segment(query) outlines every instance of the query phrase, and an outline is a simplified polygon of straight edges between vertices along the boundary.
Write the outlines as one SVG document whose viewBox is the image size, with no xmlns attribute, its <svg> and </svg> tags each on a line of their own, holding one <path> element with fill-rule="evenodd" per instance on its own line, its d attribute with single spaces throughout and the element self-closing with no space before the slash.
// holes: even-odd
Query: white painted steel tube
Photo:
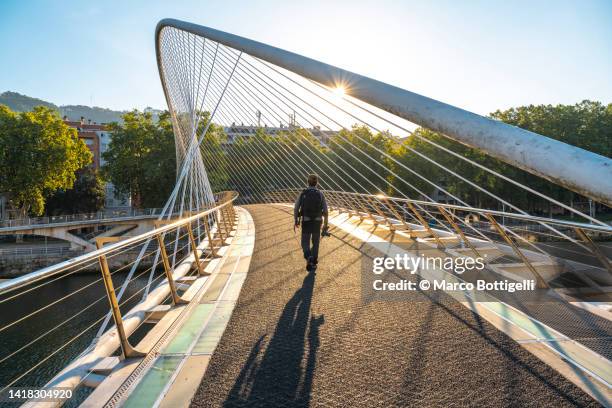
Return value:
<svg viewBox="0 0 612 408">
<path fill-rule="evenodd" d="M 245 38 L 210 28 L 174 19 L 164 19 L 158 23 L 155 36 L 159 64 L 159 34 L 164 27 L 174 27 L 210 39 L 268 62 L 330 87 L 343 84 L 348 94 L 358 99 L 424 127 L 441 133 L 468 146 L 477 148 L 494 157 L 581 194 L 612 206 L 612 160 L 608 158 L 502 122 L 490 119 L 421 95 L 284 50 Z"/>
</svg>

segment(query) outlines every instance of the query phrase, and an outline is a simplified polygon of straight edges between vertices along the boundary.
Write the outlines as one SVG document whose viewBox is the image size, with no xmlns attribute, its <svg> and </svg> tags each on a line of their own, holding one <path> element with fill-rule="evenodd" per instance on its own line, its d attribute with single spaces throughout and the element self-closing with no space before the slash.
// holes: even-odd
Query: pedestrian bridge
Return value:
<svg viewBox="0 0 612 408">
<path fill-rule="evenodd" d="M 161 209 L 154 209 L 136 210 L 126 210 L 104 211 L 95 213 L 54 216 L 36 218 L 12 219 L 0 222 L 0 235 L 33 235 L 54 238 L 69 242 L 72 249 L 95 250 L 95 238 L 121 236 L 128 234 L 134 236 L 152 229 L 161 212 Z M 84 237 L 74 232 L 85 228 L 95 230 L 88 236 Z"/>
<path fill-rule="evenodd" d="M 87 407 L 136 406 L 440 406 L 453 405 L 612 406 L 612 270 L 609 258 L 612 226 L 485 165 L 494 159 L 574 193 L 609 206 L 612 202 L 612 163 L 609 159 L 290 52 L 223 32 L 175 20 L 163 20 L 155 31 L 159 73 L 173 120 L 179 169 L 175 188 L 150 230 L 122 237 L 97 236 L 94 251 L 0 284 L 0 303 L 4 311 L 0 325 L 0 394 L 4 397 L 11 387 L 30 385 L 58 387 L 75 393 L 71 403 Z M 318 271 L 307 273 L 293 226 L 293 204 L 309 172 L 318 172 L 330 211 L 330 237 L 322 239 Z M 558 219 L 533 215 L 512 199 L 491 191 L 493 183 L 484 174 L 512 191 L 563 209 L 574 219 Z M 414 131 L 415 125 L 444 134 L 449 139 L 477 149 L 488 160 L 476 161 Z M 222 139 L 220 128 L 257 120 L 257 132 L 231 141 Z M 40 401 L 24 399 L 25 406 L 60 406 L 67 400 Z M 417 137 L 430 148 L 420 151 L 400 142 Z M 436 187 L 450 199 L 439 203 L 424 193 Z M 438 169 L 444 177 L 404 160 L 407 156 Z M 440 159 L 444 154 L 463 164 L 463 173 Z M 409 270 L 396 260 L 422 262 L 435 261 Z M 443 182 L 458 178 L 465 189 L 447 189 Z M 97 264 L 100 274 L 83 276 L 80 271 Z M 133 259 L 118 266 L 112 261 L 128 252 Z M 391 155 L 383 146 L 395 146 L 404 156 Z M 509 291 L 509 285 L 523 284 L 523 291 Z M 264 124 L 281 123 L 273 132 Z M 478 262 L 483 268 L 463 269 Z"/>
</svg>

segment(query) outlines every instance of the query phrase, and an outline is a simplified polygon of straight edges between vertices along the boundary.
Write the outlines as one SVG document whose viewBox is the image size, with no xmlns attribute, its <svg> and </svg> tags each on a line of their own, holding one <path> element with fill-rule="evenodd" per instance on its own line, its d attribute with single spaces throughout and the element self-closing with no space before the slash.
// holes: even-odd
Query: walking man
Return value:
<svg viewBox="0 0 612 408">
<path fill-rule="evenodd" d="M 328 226 L 328 207 L 323 193 L 317 188 L 318 182 L 318 176 L 315 174 L 310 174 L 307 179 L 308 186 L 298 197 L 294 206 L 294 231 L 301 225 L 302 229 L 301 238 L 301 244 L 304 256 L 307 262 L 306 269 L 310 272 L 315 272 L 318 261 L 319 244 L 322 230 L 326 233 Z"/>
</svg>

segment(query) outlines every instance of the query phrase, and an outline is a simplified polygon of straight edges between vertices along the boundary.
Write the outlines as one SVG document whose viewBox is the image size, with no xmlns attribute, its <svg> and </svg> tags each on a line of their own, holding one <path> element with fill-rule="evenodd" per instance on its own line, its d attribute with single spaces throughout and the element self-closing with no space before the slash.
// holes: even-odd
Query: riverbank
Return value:
<svg viewBox="0 0 612 408">
<path fill-rule="evenodd" d="M 5 279 L 11 279 L 67 260 L 83 254 L 83 251 L 75 250 L 60 255 L 38 254 L 10 257 L 4 256 L 0 257 L 0 280 Z M 138 253 L 130 252 L 113 255 L 107 259 L 111 270 L 119 268 L 133 262 Z M 85 273 L 100 273 L 98 261 L 92 261 L 81 267 L 80 272 Z M 140 266 L 144 267 L 151 266 L 153 260 L 151 256 L 141 260 Z"/>
</svg>

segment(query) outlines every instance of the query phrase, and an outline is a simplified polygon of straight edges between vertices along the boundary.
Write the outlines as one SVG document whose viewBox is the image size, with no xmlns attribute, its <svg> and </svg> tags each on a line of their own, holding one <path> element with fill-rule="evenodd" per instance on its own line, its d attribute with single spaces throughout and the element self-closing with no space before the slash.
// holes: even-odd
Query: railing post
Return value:
<svg viewBox="0 0 612 408">
<path fill-rule="evenodd" d="M 226 210 L 226 206 L 225 205 L 221 207 L 219 211 L 220 215 L 220 219 L 222 220 L 223 228 L 224 232 L 226 236 L 226 239 L 229 239 L 231 231 L 231 227 L 228 224 L 228 222 Z"/>
<path fill-rule="evenodd" d="M 219 257 L 216 250 L 210 229 L 208 215 L 204 215 L 204 224 L 205 232 L 206 232 L 209 244 L 209 247 L 211 251 L 211 256 L 215 258 Z"/>
<path fill-rule="evenodd" d="M 438 206 L 440 212 L 444 217 L 451 225 L 456 232 L 461 238 L 466 245 L 473 251 L 477 258 L 482 258 L 480 254 L 467 238 L 461 229 L 454 221 L 451 214 L 442 206 Z"/>
<path fill-rule="evenodd" d="M 162 234 L 157 234 L 156 237 L 160 248 L 160 252 L 162 257 L 162 261 L 164 269 L 168 282 L 171 293 L 173 304 L 176 305 L 188 303 L 178 295 L 172 271 L 167 254 Z"/>
<path fill-rule="evenodd" d="M 118 302 L 115 294 L 115 290 L 105 254 L 101 254 L 98 258 L 107 295 L 111 309 L 112 314 L 117 331 L 122 352 L 124 358 L 142 357 L 146 356 L 146 354 L 135 349 L 130 343 L 126 335 Z M 115 241 L 120 240 L 116 237 L 106 237 L 96 239 L 96 243 L 97 249 L 102 248 L 105 242 Z"/>
<path fill-rule="evenodd" d="M 484 215 L 490 222 L 498 232 L 511 247 L 514 251 L 521 259 L 532 273 L 536 279 L 537 287 L 540 288 L 549 288 L 547 283 L 541 276 L 525 255 L 522 252 L 516 244 L 505 231 L 503 227 L 500 226 L 492 215 L 488 213 L 483 212 Z"/>
<path fill-rule="evenodd" d="M 193 233 L 192 228 L 191 222 L 189 222 L 187 226 L 188 230 L 188 233 L 191 244 L 192 251 L 194 255 L 194 262 L 196 263 L 198 271 L 199 276 L 205 276 L 209 274 L 205 272 L 201 263 L 200 258 L 198 254 L 197 244 Z"/>
<path fill-rule="evenodd" d="M 339 214 L 342 212 L 340 207 L 338 204 L 338 200 L 335 192 L 330 192 L 326 193 L 326 198 L 328 205 L 329 209 L 335 209 Z"/>
<path fill-rule="evenodd" d="M 359 204 L 359 206 L 363 212 L 367 214 L 366 216 L 362 215 L 359 215 L 360 220 L 363 220 L 364 218 L 368 218 L 372 221 L 374 226 L 376 226 L 379 224 L 378 221 L 371 213 L 364 204 L 365 200 L 364 196 L 359 194 L 360 195 L 356 195 L 355 201 Z"/>
<path fill-rule="evenodd" d="M 375 196 L 376 200 L 370 196 L 367 196 L 368 200 L 378 215 L 382 217 L 385 221 L 389 227 L 391 231 L 393 227 L 393 225 L 385 214 L 382 212 L 377 203 L 378 199 L 379 198 Z"/>
<path fill-rule="evenodd" d="M 234 224 L 235 218 L 232 214 L 230 208 L 231 202 L 227 202 L 227 203 L 223 208 L 222 206 L 222 210 L 224 214 L 224 218 L 226 225 L 226 230 L 228 237 L 231 232 L 234 228 Z"/>
<path fill-rule="evenodd" d="M 446 248 L 438 236 L 429 225 L 427 222 L 417 210 L 411 202 L 406 202 L 406 203 L 408 207 L 423 226 L 428 233 L 433 236 L 434 239 L 438 245 L 439 248 L 444 249 Z"/>
<path fill-rule="evenodd" d="M 221 245 L 225 244 L 226 237 L 224 237 L 224 232 L 221 227 L 222 218 L 221 215 L 221 211 L 216 209 L 215 213 L 217 220 L 217 233 L 219 234 Z M 219 202 L 220 201 L 217 201 L 217 206 Z M 213 215 L 213 219 L 215 218 Z"/>
<path fill-rule="evenodd" d="M 394 206 L 394 202 L 390 202 L 389 198 L 387 196 L 383 196 L 384 205 L 389 209 L 396 218 L 397 219 L 401 222 L 404 228 L 410 233 L 412 232 L 412 228 L 406 223 L 403 216 L 396 210 Z M 392 224 L 390 228 L 392 232 L 393 231 L 397 228 L 393 226 Z"/>
<path fill-rule="evenodd" d="M 231 198 L 231 195 L 228 195 L 228 211 L 229 215 L 232 225 L 234 224 L 237 219 L 237 215 L 233 206 L 233 202 Z"/>
<path fill-rule="evenodd" d="M 227 202 L 223 202 L 222 207 L 218 210 L 219 216 L 219 221 L 223 223 L 223 229 L 226 237 L 225 238 L 226 240 L 229 239 L 231 231 L 233 230 L 233 226 L 230 224 L 228 224 L 227 209 Z"/>
<path fill-rule="evenodd" d="M 226 210 L 228 214 L 228 221 L 230 226 L 230 230 L 233 231 L 236 226 L 236 215 L 232 206 L 232 203 L 231 198 L 228 197 L 228 201 L 226 206 Z"/>
<path fill-rule="evenodd" d="M 575 230 L 578 236 L 589 246 L 591 250 L 599 260 L 602 264 L 608 271 L 608 272 L 612 273 L 612 266 L 608 258 L 592 240 L 581 228 L 576 227 Z"/>
<path fill-rule="evenodd" d="M 344 200 L 343 200 L 346 206 L 345 208 L 347 209 L 349 219 L 353 216 L 358 216 L 362 221 L 364 217 L 361 213 L 361 211 L 365 211 L 364 207 L 361 205 L 359 205 L 358 200 L 360 200 L 360 196 L 359 195 L 355 195 L 353 199 L 353 204 L 351 204 L 350 199 Z M 346 196 L 347 194 L 346 193 L 342 194 L 342 195 Z M 359 211 L 357 208 L 358 206 L 360 209 Z"/>
</svg>

